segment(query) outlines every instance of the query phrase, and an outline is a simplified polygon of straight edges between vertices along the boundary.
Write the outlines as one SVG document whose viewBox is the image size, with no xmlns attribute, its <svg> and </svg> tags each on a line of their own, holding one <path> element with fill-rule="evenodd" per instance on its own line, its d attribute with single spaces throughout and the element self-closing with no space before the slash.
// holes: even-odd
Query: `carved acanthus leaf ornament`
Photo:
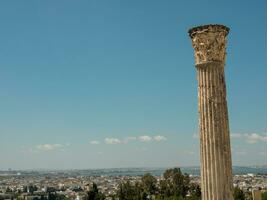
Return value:
<svg viewBox="0 0 267 200">
<path fill-rule="evenodd" d="M 199 28 L 191 31 L 190 35 L 192 40 L 192 44 L 195 52 L 195 65 L 202 64 L 214 61 L 221 62 L 225 62 L 226 52 L 226 44 L 227 40 L 226 37 L 229 31 L 224 28 L 225 27 L 222 28 L 215 25 L 216 26 L 208 26 Z"/>
</svg>

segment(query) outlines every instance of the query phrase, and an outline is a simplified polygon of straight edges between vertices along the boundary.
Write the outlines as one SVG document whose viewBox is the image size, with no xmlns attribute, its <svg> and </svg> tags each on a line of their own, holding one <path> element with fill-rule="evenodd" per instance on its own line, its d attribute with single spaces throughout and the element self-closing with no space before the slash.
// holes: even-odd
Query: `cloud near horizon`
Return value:
<svg viewBox="0 0 267 200">
<path fill-rule="evenodd" d="M 255 144 L 259 142 L 267 142 L 267 133 L 261 133 L 263 134 L 255 133 L 231 133 L 230 135 L 231 139 L 236 140 L 243 140 L 248 143 L 253 144 Z M 199 139 L 198 134 L 193 134 L 193 138 L 195 139 Z"/>
<path fill-rule="evenodd" d="M 51 151 L 59 149 L 61 149 L 66 145 L 58 144 L 40 144 L 35 147 L 37 149 L 35 150 L 44 151 Z"/>
<path fill-rule="evenodd" d="M 166 137 L 159 135 L 155 136 L 154 136 L 153 140 L 154 138 L 154 140 L 159 142 L 160 141 L 165 141 L 168 139 Z"/>
<path fill-rule="evenodd" d="M 259 142 L 267 142 L 267 134 L 265 133 L 261 134 L 255 133 L 232 133 L 231 136 L 232 139 L 238 139 L 246 141 L 246 142 L 251 144 L 255 144 Z"/>
<path fill-rule="evenodd" d="M 93 140 L 89 142 L 90 144 L 95 145 L 100 144 L 100 142 L 96 140 Z"/>
<path fill-rule="evenodd" d="M 143 136 L 135 137 L 133 136 L 127 137 L 123 139 L 110 137 L 111 138 L 105 138 L 104 141 L 105 144 L 126 144 L 132 141 L 136 141 L 145 143 L 150 142 L 160 142 L 165 141 L 168 139 L 164 136 L 160 135 L 153 136 L 145 135 L 141 135 Z M 90 144 L 99 144 L 100 142 L 93 140 L 94 141 L 90 141 Z"/>
<path fill-rule="evenodd" d="M 152 137 L 151 137 L 147 135 L 143 135 L 143 136 L 138 137 L 138 140 L 142 142 L 148 142 L 152 141 Z"/>
<path fill-rule="evenodd" d="M 120 139 L 116 138 L 105 138 L 105 143 L 108 144 L 119 144 L 123 143 Z"/>
</svg>

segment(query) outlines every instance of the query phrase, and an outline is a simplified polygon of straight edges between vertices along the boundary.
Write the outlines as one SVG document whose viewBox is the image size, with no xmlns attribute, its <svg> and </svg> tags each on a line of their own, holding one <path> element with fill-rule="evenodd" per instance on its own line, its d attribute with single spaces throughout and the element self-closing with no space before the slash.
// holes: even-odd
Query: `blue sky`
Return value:
<svg viewBox="0 0 267 200">
<path fill-rule="evenodd" d="M 188 29 L 195 25 L 214 23 L 224 24 L 231 28 L 228 40 L 226 74 L 232 143 L 234 165 L 258 165 L 267 164 L 267 95 L 266 91 L 267 79 L 266 55 L 267 33 L 266 23 L 267 17 L 267 1 L 180 1 L 138 0 L 132 1 L 112 0 L 95 0 L 89 1 L 75 0 L 32 0 L 26 1 L 13 0 L 0 2 L 0 160 L 0 169 L 36 169 L 40 168 L 53 169 L 121 167 L 162 167 L 199 165 L 198 119 L 197 110 L 197 85 L 192 45 L 187 33 Z"/>
</svg>

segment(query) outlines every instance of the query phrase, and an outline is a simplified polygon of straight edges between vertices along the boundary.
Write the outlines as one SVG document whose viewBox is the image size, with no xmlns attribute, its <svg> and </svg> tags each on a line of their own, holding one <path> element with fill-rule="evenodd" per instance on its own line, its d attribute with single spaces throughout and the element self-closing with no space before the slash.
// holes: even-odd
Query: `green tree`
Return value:
<svg viewBox="0 0 267 200">
<path fill-rule="evenodd" d="M 234 200 L 245 200 L 245 194 L 242 190 L 237 187 L 235 187 L 234 190 Z"/>
<path fill-rule="evenodd" d="M 150 174 L 146 174 L 142 177 L 140 182 L 136 182 L 135 184 L 131 183 L 128 181 L 120 183 L 117 191 L 115 196 L 120 200 L 148 200 L 152 199 L 161 200 L 200 200 L 201 196 L 201 191 L 199 185 L 191 183 L 188 174 L 183 174 L 179 168 L 172 169 L 166 170 L 163 176 L 163 180 L 158 183 L 155 177 Z M 188 193 L 190 196 L 187 197 Z"/>
<path fill-rule="evenodd" d="M 6 193 L 12 193 L 12 191 L 8 186 L 6 189 Z"/>
<path fill-rule="evenodd" d="M 52 187 L 47 187 L 46 191 L 49 193 L 55 193 L 56 192 L 56 188 Z"/>
<path fill-rule="evenodd" d="M 262 200 L 267 200 L 267 192 L 263 192 L 262 195 Z"/>
<path fill-rule="evenodd" d="M 201 197 L 201 189 L 199 185 L 194 183 L 191 183 L 189 188 L 189 192 L 191 197 L 196 199 L 200 199 Z"/>
<path fill-rule="evenodd" d="M 56 200 L 56 194 L 51 192 L 49 192 L 48 195 L 48 200 Z"/>
<path fill-rule="evenodd" d="M 100 192 L 99 191 L 96 184 L 94 182 L 92 188 L 89 192 L 87 192 L 86 198 L 85 196 L 85 200 L 104 200 L 105 198 L 105 196 Z"/>
<path fill-rule="evenodd" d="M 40 200 L 45 200 L 48 199 L 43 196 L 45 195 L 41 195 Z"/>
<path fill-rule="evenodd" d="M 144 189 L 144 187 L 142 183 L 138 183 L 132 184 L 128 181 L 121 183 L 117 192 L 117 195 L 116 195 L 119 200 L 146 200 L 148 199 L 148 195 Z"/>
<path fill-rule="evenodd" d="M 169 197 L 158 197 L 154 200 L 185 200 L 185 198 L 173 196 Z"/>
<path fill-rule="evenodd" d="M 136 196 L 136 192 L 138 193 L 140 192 L 135 190 L 137 189 L 133 187 L 129 181 L 128 181 L 124 183 L 121 183 L 119 186 L 118 195 L 117 195 L 119 199 L 120 200 L 131 200 Z"/>
<path fill-rule="evenodd" d="M 23 192 L 26 193 L 27 193 L 27 186 L 23 186 Z"/>
<path fill-rule="evenodd" d="M 159 184 L 159 196 L 163 198 L 169 197 L 172 196 L 172 192 L 170 187 L 167 181 L 165 180 L 161 180 Z"/>
<path fill-rule="evenodd" d="M 156 178 L 149 173 L 147 173 L 142 177 L 141 181 L 143 186 L 143 188 L 146 193 L 150 195 L 154 195 L 156 192 L 157 188 L 156 183 L 157 185 L 157 181 Z"/>
<path fill-rule="evenodd" d="M 245 200 L 253 200 L 252 194 L 253 193 L 249 191 L 245 191 Z"/>
<path fill-rule="evenodd" d="M 189 188 L 190 181 L 189 176 L 186 174 L 183 175 L 180 169 L 181 168 L 172 168 L 174 169 L 170 169 L 166 170 L 163 176 L 166 182 L 165 185 L 170 188 L 168 189 L 171 196 L 182 197 L 184 198 L 188 193 L 190 186 Z"/>
<path fill-rule="evenodd" d="M 50 200 L 68 200 L 68 198 L 63 194 L 59 194 L 55 192 L 49 192 L 48 194 L 48 198 L 47 199 Z M 42 194 L 40 200 L 46 200 L 46 197 L 45 198 Z"/>
<path fill-rule="evenodd" d="M 29 185 L 28 188 L 27 188 L 29 193 L 34 194 L 32 193 L 38 190 L 37 186 L 33 185 Z"/>
</svg>

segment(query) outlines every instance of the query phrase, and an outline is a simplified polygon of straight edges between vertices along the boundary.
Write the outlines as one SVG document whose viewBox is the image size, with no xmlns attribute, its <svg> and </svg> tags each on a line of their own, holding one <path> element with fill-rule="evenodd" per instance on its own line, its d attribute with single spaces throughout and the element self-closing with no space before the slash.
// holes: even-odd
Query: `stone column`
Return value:
<svg viewBox="0 0 267 200">
<path fill-rule="evenodd" d="M 221 25 L 205 25 L 189 29 L 189 35 L 192 40 L 192 44 L 194 49 L 195 61 L 195 65 L 197 70 L 198 84 L 198 97 L 199 119 L 200 143 L 201 167 L 201 178 L 202 200 L 233 200 L 233 196 L 232 192 L 233 188 L 232 179 L 232 167 L 230 141 L 228 116 L 226 96 L 226 89 L 224 71 L 226 52 L 226 37 L 229 31 L 228 27 Z"/>
</svg>

